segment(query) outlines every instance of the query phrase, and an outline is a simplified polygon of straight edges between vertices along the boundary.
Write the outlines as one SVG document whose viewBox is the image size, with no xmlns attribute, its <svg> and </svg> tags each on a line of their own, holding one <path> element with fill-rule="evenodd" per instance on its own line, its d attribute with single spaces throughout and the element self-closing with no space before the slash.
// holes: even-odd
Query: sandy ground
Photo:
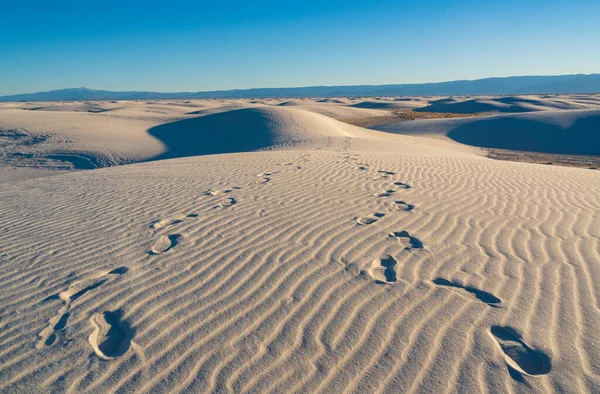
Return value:
<svg viewBox="0 0 600 394">
<path fill-rule="evenodd" d="M 0 392 L 359 392 L 599 392 L 600 388 L 600 222 L 600 171 L 491 160 L 474 140 L 483 130 L 476 122 L 487 121 L 491 127 L 515 115 L 517 124 L 554 125 L 582 139 L 597 115 L 594 108 L 472 118 L 411 121 L 386 131 L 368 130 L 335 120 L 333 115 L 370 116 L 381 108 L 351 107 L 367 99 L 298 99 L 294 106 L 282 100 L 214 102 L 43 104 L 4 104 L 0 110 L 3 182 L 0 186 Z M 460 143 L 452 132 L 458 128 L 471 140 Z M 389 97 L 371 101 L 394 104 Z"/>
</svg>

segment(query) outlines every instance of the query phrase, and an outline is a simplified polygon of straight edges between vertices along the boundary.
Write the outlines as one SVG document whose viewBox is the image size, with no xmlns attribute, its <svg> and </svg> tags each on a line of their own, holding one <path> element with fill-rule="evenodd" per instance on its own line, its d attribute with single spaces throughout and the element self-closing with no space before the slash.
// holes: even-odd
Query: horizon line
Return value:
<svg viewBox="0 0 600 394">
<path fill-rule="evenodd" d="M 406 86 L 419 85 L 438 84 L 458 82 L 470 82 L 494 79 L 521 78 L 534 77 L 556 77 L 579 76 L 587 76 L 600 75 L 600 73 L 577 73 L 573 74 L 543 74 L 523 75 L 495 76 L 471 79 L 462 79 L 428 82 L 395 83 L 375 84 L 357 84 L 335 85 L 315 85 L 293 86 L 267 87 L 234 88 L 228 89 L 205 90 L 189 91 L 164 91 L 142 90 L 112 90 L 91 88 L 86 86 L 74 87 L 68 87 L 59 89 L 55 89 L 9 94 L 0 96 L 0 98 L 23 95 L 45 93 L 68 90 L 84 89 L 92 91 L 127 93 L 146 93 L 169 94 L 203 93 L 226 92 L 244 91 L 251 90 L 286 89 L 318 88 L 353 87 L 371 87 L 394 86 Z"/>
</svg>

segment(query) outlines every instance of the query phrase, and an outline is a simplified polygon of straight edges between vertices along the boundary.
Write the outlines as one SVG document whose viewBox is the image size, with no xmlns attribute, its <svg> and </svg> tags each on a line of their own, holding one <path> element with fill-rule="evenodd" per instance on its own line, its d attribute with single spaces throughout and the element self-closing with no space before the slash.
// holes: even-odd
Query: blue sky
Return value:
<svg viewBox="0 0 600 394">
<path fill-rule="evenodd" d="M 236 88 L 429 82 L 513 75 L 547 75 L 600 72 L 600 0 L 511 0 L 499 1 L 443 0 L 415 1 L 389 0 L 219 1 L 120 1 L 106 0 L 98 2 L 30 0 L 8 2 L 2 6 L 0 28 L 0 95 L 84 86 L 110 90 L 195 91 Z"/>
</svg>

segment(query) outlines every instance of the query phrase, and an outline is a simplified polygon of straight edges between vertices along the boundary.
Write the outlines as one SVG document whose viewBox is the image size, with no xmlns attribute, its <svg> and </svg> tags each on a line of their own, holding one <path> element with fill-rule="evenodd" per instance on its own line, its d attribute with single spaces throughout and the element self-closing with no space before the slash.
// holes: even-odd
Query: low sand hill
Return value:
<svg viewBox="0 0 600 394">
<path fill-rule="evenodd" d="M 573 155 L 600 155 L 600 110 L 581 110 L 579 111 L 563 111 L 541 112 L 527 114 L 511 114 L 482 117 L 426 120 L 420 120 L 409 122 L 400 122 L 374 127 L 374 129 L 398 134 L 426 136 L 436 138 L 445 137 L 460 143 L 477 147 Z"/>
<path fill-rule="evenodd" d="M 89 169 L 139 161 L 151 156 L 160 154 L 165 149 L 162 143 L 148 135 L 147 130 L 151 127 L 174 117 L 158 118 L 135 116 L 118 116 L 111 110 L 111 117 L 103 114 L 73 111 L 52 111 L 13 109 L 2 109 L 0 113 L 0 182 L 44 176 L 75 169 Z"/>
<path fill-rule="evenodd" d="M 10 181 L 51 175 L 58 172 L 80 169 L 90 169 L 151 160 L 207 154 L 242 152 L 268 148 L 276 145 L 308 143 L 313 139 L 324 139 L 328 137 L 363 136 L 373 139 L 373 133 L 335 120 L 306 108 L 267 106 L 241 102 L 142 103 L 70 103 L 58 105 L 42 105 L 43 109 L 32 110 L 29 105 L 19 108 L 8 105 L 0 110 L 0 183 Z M 372 116 L 370 111 L 341 106 L 333 110 L 325 108 L 319 111 L 332 115 L 353 117 Z M 107 108 L 103 111 L 83 111 L 83 108 Z"/>
<path fill-rule="evenodd" d="M 388 100 L 372 100 L 364 101 L 350 105 L 353 107 L 358 108 L 377 109 L 400 110 L 410 110 L 415 109 L 422 108 L 426 106 L 428 102 L 426 99 L 411 99 L 401 100 L 390 99 Z"/>
<path fill-rule="evenodd" d="M 476 155 L 480 150 L 450 141 L 443 132 L 435 138 L 362 129 L 295 107 L 250 105 L 246 108 L 164 122 L 151 121 L 144 135 L 141 123 L 121 130 L 138 143 L 148 140 L 148 147 L 119 148 L 153 161 L 0 184 L 0 283 L 0 392 L 322 392 L 600 392 L 600 287 L 595 285 L 600 275 L 600 172 L 493 160 Z M 45 112 L 49 116 L 83 116 L 101 140 L 106 114 Z M 15 109 L 3 109 L 1 121 Z M 83 131 L 70 130 L 73 141 Z"/>
<path fill-rule="evenodd" d="M 541 111 L 570 110 L 585 109 L 600 109 L 600 98 L 596 95 L 590 95 L 582 99 L 577 96 L 566 96 L 518 96 L 496 97 L 456 98 L 446 98 L 430 101 L 428 106 L 414 109 L 415 111 L 428 112 L 465 114 L 492 113 L 515 113 Z"/>
<path fill-rule="evenodd" d="M 327 99 L 316 100 L 312 99 L 304 99 L 302 100 L 289 100 L 273 103 L 271 105 L 286 107 L 294 107 L 298 109 L 323 115 L 339 120 L 353 120 L 388 116 L 395 107 L 383 105 L 379 108 L 356 107 L 351 100 Z"/>
</svg>

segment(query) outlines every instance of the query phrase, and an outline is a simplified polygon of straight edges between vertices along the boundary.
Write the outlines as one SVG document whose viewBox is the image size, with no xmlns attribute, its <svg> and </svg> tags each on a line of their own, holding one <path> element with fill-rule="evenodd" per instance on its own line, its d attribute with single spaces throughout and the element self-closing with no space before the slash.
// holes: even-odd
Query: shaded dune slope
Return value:
<svg viewBox="0 0 600 394">
<path fill-rule="evenodd" d="M 208 115 L 201 117 L 181 120 L 156 126 L 148 130 L 149 134 L 163 142 L 166 146 L 167 151 L 152 159 L 164 159 L 200 155 L 240 152 L 256 150 L 273 145 L 277 138 L 273 120 L 268 116 L 268 112 L 254 109 L 243 109 Z"/>
<path fill-rule="evenodd" d="M 422 107 L 426 105 L 426 100 L 401 100 L 387 101 L 365 101 L 351 105 L 349 106 L 355 108 L 378 109 L 393 109 L 408 110 Z"/>
<path fill-rule="evenodd" d="M 559 116 L 541 117 L 503 117 L 477 120 L 458 127 L 448 133 L 448 137 L 458 142 L 479 147 L 563 154 L 588 155 L 600 155 L 600 113 L 582 115 L 574 119 L 574 123 L 563 126 L 559 124 L 541 121 L 545 120 L 549 121 L 558 120 Z"/>
<path fill-rule="evenodd" d="M 447 98 L 431 101 L 428 106 L 414 110 L 418 112 L 439 112 L 463 114 L 486 113 L 514 113 L 557 110 L 568 110 L 585 109 L 591 106 L 593 103 L 584 104 L 575 100 L 548 98 L 535 98 L 515 96 L 510 96 L 506 97 L 495 97 L 466 99 L 454 98 Z M 592 106 L 597 108 L 597 104 Z"/>
<path fill-rule="evenodd" d="M 398 134 L 431 136 L 432 137 L 446 137 L 463 144 L 484 148 L 505 149 L 546 153 L 581 155 L 600 155 L 600 110 L 585 110 L 583 111 L 564 111 L 541 112 L 526 114 L 512 114 L 498 115 L 481 118 L 429 120 L 395 123 L 374 127 L 374 129 Z"/>
<path fill-rule="evenodd" d="M 148 133 L 166 145 L 166 152 L 149 159 L 158 160 L 182 157 L 215 154 L 245 152 L 284 146 L 317 143 L 327 138 L 353 137 L 379 139 L 378 133 L 346 124 L 316 113 L 279 107 L 246 108 L 163 124 L 149 129 Z"/>
</svg>

